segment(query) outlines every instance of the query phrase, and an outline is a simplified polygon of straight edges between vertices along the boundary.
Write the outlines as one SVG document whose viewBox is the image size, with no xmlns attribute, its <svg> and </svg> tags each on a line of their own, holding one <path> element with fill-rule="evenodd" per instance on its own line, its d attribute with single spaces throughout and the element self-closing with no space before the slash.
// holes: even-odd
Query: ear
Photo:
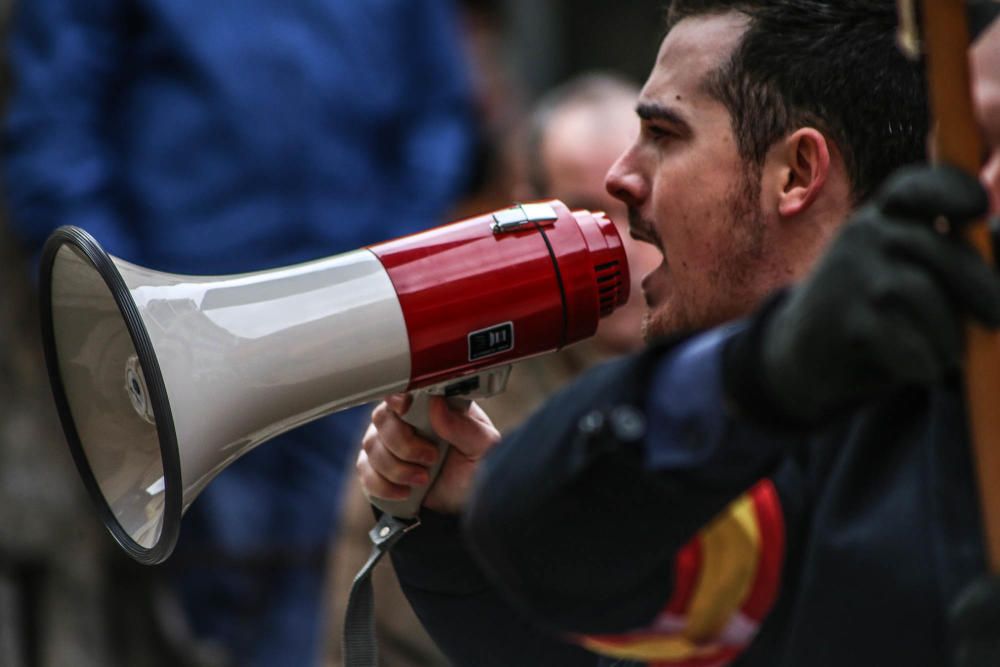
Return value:
<svg viewBox="0 0 1000 667">
<path fill-rule="evenodd" d="M 784 139 L 782 148 L 775 154 L 782 177 L 781 188 L 778 194 L 778 211 L 783 218 L 793 217 L 806 211 L 816 200 L 823 191 L 830 173 L 831 158 L 829 145 L 826 137 L 815 128 L 801 128 Z"/>
</svg>

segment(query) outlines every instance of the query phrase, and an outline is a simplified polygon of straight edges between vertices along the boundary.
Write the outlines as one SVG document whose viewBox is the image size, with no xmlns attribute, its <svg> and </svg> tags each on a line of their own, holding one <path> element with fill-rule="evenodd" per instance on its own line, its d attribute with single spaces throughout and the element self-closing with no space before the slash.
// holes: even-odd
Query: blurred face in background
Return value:
<svg viewBox="0 0 1000 667">
<path fill-rule="evenodd" d="M 629 148 L 638 133 L 639 124 L 634 112 L 635 96 L 617 94 L 598 103 L 570 102 L 551 113 L 540 138 L 539 157 L 546 190 L 544 196 L 560 199 L 571 208 L 605 212 L 614 221 L 622 238 L 629 261 L 632 284 L 630 300 L 627 305 L 601 321 L 596 338 L 597 343 L 608 353 L 624 353 L 641 347 L 643 343 L 641 330 L 645 309 L 641 295 L 641 278 L 661 262 L 659 252 L 652 246 L 634 241 L 628 233 L 628 214 L 624 204 L 609 194 L 605 186 L 605 176 L 618 157 Z"/>
<path fill-rule="evenodd" d="M 975 111 L 982 131 L 987 159 L 980 176 L 984 186 L 990 194 L 991 202 L 991 214 L 995 216 L 1000 215 L 1000 19 L 996 19 L 985 33 L 980 36 L 973 49 L 971 62 Z"/>
</svg>

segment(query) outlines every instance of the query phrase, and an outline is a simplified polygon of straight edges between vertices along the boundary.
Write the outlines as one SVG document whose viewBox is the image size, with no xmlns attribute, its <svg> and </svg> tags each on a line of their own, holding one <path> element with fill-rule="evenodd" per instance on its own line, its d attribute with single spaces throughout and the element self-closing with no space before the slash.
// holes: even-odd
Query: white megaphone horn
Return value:
<svg viewBox="0 0 1000 667">
<path fill-rule="evenodd" d="M 552 351 L 594 334 L 599 320 L 627 301 L 630 281 L 625 253 L 615 225 L 601 213 L 571 212 L 559 201 L 518 206 L 317 261 L 258 273 L 209 277 L 168 274 L 140 267 L 108 255 L 90 235 L 76 227 L 59 228 L 46 243 L 41 264 L 41 305 L 45 356 L 58 412 L 77 467 L 111 534 L 130 555 L 144 564 L 162 562 L 174 549 L 182 514 L 208 482 L 234 460 L 265 440 L 313 419 L 399 391 L 421 390 L 451 396 L 480 396 L 501 390 L 511 362 Z M 423 498 L 421 494 L 403 503 L 380 503 L 393 516 L 414 516 Z"/>
</svg>

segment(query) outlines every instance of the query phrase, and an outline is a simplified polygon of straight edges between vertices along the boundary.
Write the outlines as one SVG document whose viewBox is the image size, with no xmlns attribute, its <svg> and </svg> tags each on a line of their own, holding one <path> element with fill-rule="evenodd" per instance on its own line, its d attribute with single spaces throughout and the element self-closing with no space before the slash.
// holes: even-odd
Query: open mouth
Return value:
<svg viewBox="0 0 1000 667">
<path fill-rule="evenodd" d="M 652 307 L 658 302 L 659 288 L 659 284 L 663 279 L 667 270 L 667 261 L 665 259 L 651 271 L 644 276 L 641 282 L 642 293 L 646 302 L 647 306 Z M 665 274 L 658 281 L 658 274 Z"/>
</svg>

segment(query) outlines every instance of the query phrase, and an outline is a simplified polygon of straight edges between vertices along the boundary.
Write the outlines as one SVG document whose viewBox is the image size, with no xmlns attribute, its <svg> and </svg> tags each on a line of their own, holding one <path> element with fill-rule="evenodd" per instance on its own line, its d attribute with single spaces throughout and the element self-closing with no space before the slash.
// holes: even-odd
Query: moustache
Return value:
<svg viewBox="0 0 1000 667">
<path fill-rule="evenodd" d="M 627 209 L 628 222 L 631 229 L 639 229 L 643 227 L 645 222 L 642 218 L 637 208 L 632 206 L 628 206 Z"/>
<path fill-rule="evenodd" d="M 628 205 L 627 210 L 629 228 L 633 235 L 637 235 L 641 239 L 653 243 L 662 251 L 663 245 L 659 234 L 654 224 L 651 220 L 642 217 L 637 207 L 629 206 Z"/>
</svg>

